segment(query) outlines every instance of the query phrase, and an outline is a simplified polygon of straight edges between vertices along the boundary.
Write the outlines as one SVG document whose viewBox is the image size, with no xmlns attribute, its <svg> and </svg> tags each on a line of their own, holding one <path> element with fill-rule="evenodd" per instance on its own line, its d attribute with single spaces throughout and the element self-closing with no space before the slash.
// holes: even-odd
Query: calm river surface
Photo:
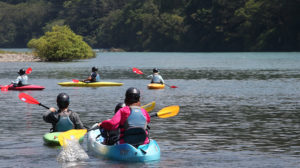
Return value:
<svg viewBox="0 0 300 168">
<path fill-rule="evenodd" d="M 178 105 L 182 108 L 177 116 L 165 119 L 152 118 L 150 136 L 157 141 L 161 149 L 161 161 L 152 163 L 134 163 L 128 164 L 106 160 L 95 156 L 87 150 L 86 138 L 82 145 L 90 157 L 90 160 L 63 164 L 56 161 L 60 148 L 51 148 L 44 145 L 42 137 L 44 133 L 48 132 L 51 125 L 42 121 L 42 114 L 46 111 L 42 107 L 21 102 L 18 97 L 19 91 L 0 92 L 0 167 L 117 167 L 201 167 L 210 168 L 223 167 L 227 168 L 250 167 L 268 167 L 289 168 L 300 167 L 300 53 L 175 53 L 141 53 L 129 52 L 119 53 L 97 52 L 97 58 L 75 62 L 44 63 L 40 62 L 0 63 L 0 84 L 4 85 L 9 83 L 16 78 L 18 69 L 32 67 L 33 71 L 29 76 L 30 83 L 45 86 L 45 91 L 25 91 L 46 106 L 56 106 L 56 96 L 61 92 L 69 93 L 71 100 L 70 108 L 78 112 L 85 125 L 90 126 L 95 123 L 111 117 L 116 104 L 123 101 L 126 89 L 133 86 L 141 89 L 142 95 L 142 105 L 156 100 L 155 112 L 168 105 Z M 92 66 L 98 66 L 103 81 L 111 81 L 125 83 L 120 87 L 85 88 L 61 87 L 56 83 L 86 78 Z M 151 90 L 146 89 L 150 79 L 132 73 L 131 67 L 136 67 L 140 69 L 146 74 L 150 74 L 154 67 L 158 67 L 167 84 L 179 86 L 177 89 Z"/>
</svg>

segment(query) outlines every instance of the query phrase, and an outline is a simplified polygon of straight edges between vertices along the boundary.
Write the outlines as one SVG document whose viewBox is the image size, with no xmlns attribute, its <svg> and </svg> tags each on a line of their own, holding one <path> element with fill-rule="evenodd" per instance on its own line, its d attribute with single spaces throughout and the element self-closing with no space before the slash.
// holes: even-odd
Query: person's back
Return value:
<svg viewBox="0 0 300 168">
<path fill-rule="evenodd" d="M 20 69 L 18 73 L 19 75 L 15 81 L 13 82 L 12 83 L 14 87 L 25 86 L 23 85 L 28 85 L 28 77 L 25 73 L 25 70 L 24 69 Z"/>
<path fill-rule="evenodd" d="M 145 144 L 149 143 L 149 139 L 147 135 L 148 133 L 146 129 L 147 124 L 150 122 L 150 117 L 146 110 L 140 107 L 140 92 L 138 89 L 134 88 L 130 88 L 126 91 L 126 95 L 125 102 L 126 106 L 118 110 L 116 114 L 109 120 L 105 120 L 99 125 L 106 130 L 110 131 L 111 130 L 115 130 L 119 128 L 120 128 L 120 138 L 119 142 L 120 144 L 125 143 L 129 143 L 135 145 Z M 139 134 L 131 134 L 128 132 L 132 132 L 132 130 L 138 130 Z M 129 140 L 131 142 L 129 142 L 125 140 Z M 135 142 L 138 138 L 139 140 Z"/>
<path fill-rule="evenodd" d="M 65 93 L 60 93 L 57 97 L 57 103 L 59 110 L 54 109 L 56 108 L 51 107 L 48 112 L 44 113 L 43 117 L 44 121 L 52 124 L 53 133 L 54 132 L 60 132 L 67 131 L 71 129 L 84 129 L 84 127 L 77 113 L 71 111 L 68 107 L 70 102 L 69 100 L 69 96 Z"/>
<path fill-rule="evenodd" d="M 153 70 L 153 74 L 149 76 L 149 77 L 153 78 L 151 79 L 151 83 L 157 83 L 164 84 L 164 81 L 161 75 L 159 75 L 159 72 L 157 68 L 154 68 Z"/>
</svg>

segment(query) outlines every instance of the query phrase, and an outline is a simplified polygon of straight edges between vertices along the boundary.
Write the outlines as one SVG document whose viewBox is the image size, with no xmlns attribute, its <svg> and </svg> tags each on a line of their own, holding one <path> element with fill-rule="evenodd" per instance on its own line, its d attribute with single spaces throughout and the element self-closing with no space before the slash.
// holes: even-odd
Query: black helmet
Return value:
<svg viewBox="0 0 300 168">
<path fill-rule="evenodd" d="M 92 72 L 94 72 L 98 71 L 98 68 L 94 66 L 93 68 L 92 66 Z"/>
<path fill-rule="evenodd" d="M 125 103 L 118 103 L 115 108 L 115 112 L 114 110 L 115 113 L 120 109 L 126 106 Z"/>
<path fill-rule="evenodd" d="M 24 69 L 20 69 L 18 73 L 20 75 L 24 75 L 25 74 L 25 70 Z"/>
<path fill-rule="evenodd" d="M 140 98 L 140 93 L 139 89 L 132 87 L 131 87 L 127 89 L 125 96 L 125 102 L 128 102 L 129 104 L 138 102 Z"/>
<path fill-rule="evenodd" d="M 153 71 L 153 73 L 158 73 L 159 72 L 157 68 L 154 68 Z"/>
<path fill-rule="evenodd" d="M 58 105 L 59 109 L 63 109 L 68 107 L 70 102 L 69 97 L 66 93 L 60 93 L 57 97 L 57 107 Z"/>
</svg>

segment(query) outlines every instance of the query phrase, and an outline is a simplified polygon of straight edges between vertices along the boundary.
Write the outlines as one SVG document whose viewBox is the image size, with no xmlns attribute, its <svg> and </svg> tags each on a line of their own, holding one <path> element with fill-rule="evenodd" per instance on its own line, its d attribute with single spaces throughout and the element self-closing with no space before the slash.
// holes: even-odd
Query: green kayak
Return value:
<svg viewBox="0 0 300 168">
<path fill-rule="evenodd" d="M 60 146 L 59 142 L 58 137 L 61 132 L 52 132 L 50 133 L 46 133 L 43 137 L 44 143 L 49 146 Z M 82 136 L 79 140 L 80 143 L 83 142 L 84 138 L 84 136 Z"/>
</svg>

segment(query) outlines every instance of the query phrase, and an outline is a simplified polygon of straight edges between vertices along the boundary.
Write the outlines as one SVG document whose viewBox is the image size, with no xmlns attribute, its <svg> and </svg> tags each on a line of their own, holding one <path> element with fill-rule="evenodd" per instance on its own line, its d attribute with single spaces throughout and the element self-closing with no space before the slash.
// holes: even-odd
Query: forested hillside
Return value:
<svg viewBox="0 0 300 168">
<path fill-rule="evenodd" d="M 180 51 L 185 52 L 208 51 L 300 51 L 300 0 L 53 0 L 49 1 L 45 0 L 0 0 L 0 48 L 25 47 L 30 39 L 39 37 L 45 32 L 50 30 L 53 25 L 67 25 L 77 34 L 83 36 L 85 41 L 94 48 L 121 48 L 127 51 Z"/>
</svg>

